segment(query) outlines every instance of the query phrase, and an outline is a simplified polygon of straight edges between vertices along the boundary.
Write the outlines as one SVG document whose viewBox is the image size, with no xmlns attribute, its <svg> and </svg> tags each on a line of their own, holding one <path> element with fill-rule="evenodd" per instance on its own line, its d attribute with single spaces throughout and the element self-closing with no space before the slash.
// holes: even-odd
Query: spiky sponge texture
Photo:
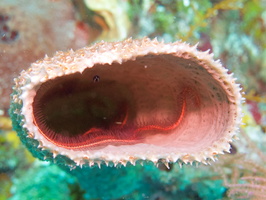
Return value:
<svg viewBox="0 0 266 200">
<path fill-rule="evenodd" d="M 214 61 L 212 55 L 207 52 L 200 52 L 193 46 L 181 42 L 165 43 L 145 38 L 140 40 L 129 39 L 124 41 L 111 43 L 103 42 L 76 51 L 58 52 L 51 58 L 47 57 L 32 64 L 28 70 L 22 72 L 15 82 L 10 112 L 15 128 L 22 140 L 32 152 L 36 156 L 44 160 L 71 165 L 100 165 L 104 163 L 108 165 L 125 165 L 129 162 L 133 164 L 137 162 L 150 161 L 156 164 L 161 162 L 167 165 L 171 162 L 182 162 L 186 163 L 201 162 L 206 164 L 211 160 L 215 160 L 217 155 L 230 150 L 230 143 L 238 130 L 241 120 L 241 104 L 242 98 L 239 85 L 234 82 L 233 74 L 229 74 L 219 61 Z"/>
</svg>

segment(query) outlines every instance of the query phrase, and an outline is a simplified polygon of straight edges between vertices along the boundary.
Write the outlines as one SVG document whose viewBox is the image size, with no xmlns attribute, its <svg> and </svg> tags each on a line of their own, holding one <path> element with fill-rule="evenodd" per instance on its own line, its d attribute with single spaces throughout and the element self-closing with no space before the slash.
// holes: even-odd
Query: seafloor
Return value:
<svg viewBox="0 0 266 200">
<path fill-rule="evenodd" d="M 111 41 L 121 40 L 128 37 L 141 38 L 145 36 L 169 42 L 180 40 L 195 44 L 199 42 L 199 49 L 204 51 L 209 49 L 235 76 L 243 89 L 246 100 L 243 106 L 244 115 L 240 133 L 238 135 L 239 140 L 232 143 L 232 153 L 219 156 L 219 160 L 208 165 L 191 166 L 187 165 L 171 164 L 169 169 L 162 165 L 157 168 L 153 164 L 149 164 L 116 168 L 111 167 L 76 169 L 71 171 L 46 162 L 40 161 L 33 157 L 22 144 L 14 131 L 7 113 L 7 108 L 1 106 L 0 129 L 0 200 L 8 199 L 13 200 L 50 200 L 115 199 L 152 199 L 157 200 L 190 199 L 204 200 L 219 199 L 266 199 L 266 148 L 264 144 L 266 139 L 266 0 L 206 0 L 198 1 L 184 0 L 180 1 L 174 0 L 159 1 L 155 0 L 71 0 L 71 4 L 74 14 L 70 12 L 72 16 L 63 20 L 76 20 L 77 26 L 90 35 L 86 40 L 87 45 L 100 40 Z M 18 57 L 21 51 L 20 46 L 12 48 L 12 41 L 24 34 L 30 35 L 36 27 L 31 24 L 38 23 L 41 27 L 43 21 L 56 19 L 61 12 L 53 12 L 53 17 L 40 8 L 40 13 L 36 18 L 36 8 L 31 10 L 32 2 L 38 7 L 37 0 L 3 0 L 0 4 L 0 56 L 1 66 L 7 65 L 3 56 Z M 19 18 L 19 23 L 24 23 L 27 34 L 8 30 L 8 19 Z M 52 39 L 56 40 L 69 31 L 66 25 L 65 30 L 54 33 Z M 27 50 L 30 55 L 41 48 L 29 45 Z M 53 7 L 62 0 L 44 0 Z M 32 18 L 24 18 L 23 9 L 27 10 L 28 14 L 32 14 Z M 11 71 L 1 70 L 0 79 Z M 28 44 L 35 38 L 27 37 L 24 42 Z M 40 33 L 44 38 L 50 36 L 46 31 Z M 49 49 L 48 54 L 53 54 L 58 49 Z M 4 49 L 5 44 L 10 44 L 9 52 Z M 19 74 L 11 74 L 14 78 Z M 19 62 L 23 65 L 23 59 Z M 9 8 L 12 3 L 12 9 Z"/>
</svg>

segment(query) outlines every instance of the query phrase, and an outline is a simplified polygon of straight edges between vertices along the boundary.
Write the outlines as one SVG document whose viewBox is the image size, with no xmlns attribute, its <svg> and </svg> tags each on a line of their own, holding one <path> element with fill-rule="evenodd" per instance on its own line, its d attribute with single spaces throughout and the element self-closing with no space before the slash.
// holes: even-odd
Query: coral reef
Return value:
<svg viewBox="0 0 266 200">
<path fill-rule="evenodd" d="M 1 76 L 0 83 L 0 110 L 4 110 L 8 109 L 13 82 L 13 78 L 17 76 L 21 70 L 27 68 L 30 64 L 38 59 L 43 58 L 45 54 L 52 55 L 57 50 L 66 50 L 70 48 L 80 48 L 86 45 L 89 37 L 87 32 L 86 25 L 82 25 L 82 23 L 75 20 L 74 15 L 74 10 L 72 4 L 67 0 L 52 1 L 48 0 L 39 1 L 31 0 L 1 0 L 0 5 L 0 72 Z"/>
<path fill-rule="evenodd" d="M 226 153 L 210 166 L 187 166 L 180 168 L 178 163 L 174 164 L 169 164 L 168 168 L 161 164 L 156 168 L 152 163 L 147 163 L 143 166 L 138 165 L 134 167 L 130 165 L 120 168 L 115 168 L 103 165 L 101 169 L 95 168 L 78 168 L 70 170 L 60 165 L 62 169 L 48 163 L 41 163 L 35 160 L 11 130 L 10 120 L 5 117 L 0 117 L 0 199 L 19 198 L 37 199 L 41 193 L 43 198 L 55 198 L 49 194 L 58 195 L 58 199 L 66 198 L 75 200 L 86 199 L 108 199 L 112 197 L 118 199 L 162 199 L 166 200 L 179 199 L 265 199 L 265 160 L 266 105 L 265 101 L 266 89 L 265 84 L 266 56 L 266 27 L 265 0 L 208 0 L 196 1 L 184 0 L 180 1 L 168 0 L 161 1 L 147 0 L 109 1 L 116 4 L 113 9 L 105 8 L 105 5 L 93 5 L 96 7 L 87 7 L 84 0 L 72 0 L 76 8 L 75 18 L 71 17 L 68 21 L 73 23 L 76 17 L 80 20 L 89 24 L 90 42 L 102 36 L 107 36 L 108 40 L 117 40 L 117 30 L 127 31 L 128 36 L 135 38 L 147 37 L 162 39 L 167 42 L 171 42 L 182 39 L 194 44 L 199 41 L 198 48 L 204 51 L 208 49 L 214 53 L 214 58 L 220 58 L 222 62 L 238 79 L 246 93 L 244 96 L 247 100 L 243 106 L 244 114 L 243 121 L 245 125 L 241 125 L 241 132 L 237 135 L 240 140 L 231 144 L 231 153 Z M 0 36 L 4 38 L 0 43 L 8 42 L 9 46 L 20 38 L 20 32 L 10 24 L 12 19 L 0 12 Z M 59 5 L 62 0 L 51 0 L 49 1 L 32 1 L 31 4 L 50 2 L 48 4 Z M 65 164 L 66 160 L 60 156 L 56 156 L 54 162 Z M 28 17 L 27 25 L 40 20 L 35 17 Z M 122 12 L 124 21 L 113 21 L 120 18 L 116 8 Z M 96 84 L 101 82 L 102 77 L 97 75 L 94 80 Z M 0 10 L 4 9 L 2 2 L 7 3 L 16 1 L 1 0 Z M 40 157 L 49 152 L 41 151 L 35 156 Z M 31 11 L 29 15 L 37 15 L 41 11 L 36 8 L 36 13 Z M 65 28 L 65 33 L 70 33 L 74 30 L 70 27 L 68 32 Z M 27 31 L 32 32 L 31 26 L 27 26 Z M 67 160 L 68 164 L 75 165 L 73 161 Z M 49 188 L 49 192 L 43 193 L 44 188 Z M 97 1 L 97 4 L 104 4 L 106 1 Z M 1 60 L 5 54 L 1 48 Z M 70 174 L 78 177 L 78 183 Z M 82 29 L 84 23 L 76 24 Z M 48 155 L 53 163 L 52 154 Z M 126 13 L 129 18 L 129 25 L 127 20 Z M 25 3 L 22 8 L 30 4 Z M 0 71 L 1 76 L 6 75 Z M 47 15 L 48 19 L 53 15 Z M 60 180 L 60 186 L 56 180 Z M 52 11 L 54 6 L 49 7 Z M 39 27 L 38 23 L 33 26 Z M 17 0 L 17 2 L 27 2 Z M 65 15 L 61 12 L 57 14 Z M 48 55 L 52 55 L 49 50 Z M 0 111 L 0 116 L 4 112 Z M 35 143 L 37 149 L 38 143 Z M 102 186 L 105 191 L 101 190 Z"/>
</svg>

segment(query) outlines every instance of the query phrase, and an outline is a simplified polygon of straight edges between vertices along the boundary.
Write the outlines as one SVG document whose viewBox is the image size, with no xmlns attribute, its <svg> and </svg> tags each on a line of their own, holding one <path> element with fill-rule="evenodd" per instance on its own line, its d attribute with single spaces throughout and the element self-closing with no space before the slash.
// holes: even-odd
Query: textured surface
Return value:
<svg viewBox="0 0 266 200">
<path fill-rule="evenodd" d="M 181 162 L 190 163 L 194 161 L 208 163 L 210 159 L 215 160 L 217 155 L 230 150 L 229 144 L 238 130 L 241 120 L 241 100 L 240 88 L 218 61 L 214 61 L 208 52 L 198 52 L 196 48 L 180 42 L 166 44 L 145 38 L 141 40 L 127 40 L 115 43 L 100 43 L 77 51 L 59 52 L 52 58 L 47 57 L 43 60 L 32 64 L 28 70 L 21 73 L 20 77 L 16 79 L 16 84 L 13 95 L 13 101 L 10 112 L 14 125 L 22 140 L 35 156 L 44 159 L 71 165 L 91 165 L 105 163 L 115 165 L 119 164 L 126 165 L 127 161 L 133 164 L 137 161 L 151 161 L 155 163 Z M 99 122 L 98 117 L 105 119 L 105 114 L 96 115 L 91 113 L 78 116 L 78 120 L 85 116 L 97 122 L 87 126 L 85 131 L 70 132 L 64 125 L 56 127 L 49 122 L 49 118 L 66 111 L 72 113 L 79 110 L 73 108 L 77 105 L 82 106 L 86 104 L 73 103 L 64 95 L 68 94 L 77 102 L 94 98 L 89 96 L 80 95 L 80 91 L 86 91 L 102 101 L 106 98 L 114 105 L 110 107 L 108 103 L 98 107 L 107 113 L 117 113 L 115 108 L 117 104 L 120 115 L 112 114 L 108 123 Z M 63 97 L 51 99 L 58 91 L 55 86 L 61 86 Z M 126 109 L 121 109 L 119 98 L 126 102 Z M 68 122 L 60 117 L 55 124 Z M 72 85 L 74 93 L 69 92 L 69 81 Z M 98 108 L 94 102 L 87 108 Z M 75 88 L 72 84 L 74 80 L 80 83 L 75 85 L 80 87 Z M 57 100 L 67 107 L 63 110 Z M 103 84 L 102 89 L 97 89 L 99 84 Z M 100 78 L 95 81 L 95 74 Z M 45 109 L 50 106 L 55 109 Z M 57 133 L 54 129 L 63 131 Z M 111 84 L 115 83 L 112 87 L 108 88 Z M 70 119 L 68 123 L 75 122 Z M 77 99 L 72 97 L 76 95 Z"/>
<path fill-rule="evenodd" d="M 8 109 L 9 105 L 13 82 L 13 78 L 17 76 L 21 70 L 29 67 L 30 63 L 42 58 L 46 54 L 51 56 L 56 50 L 66 50 L 70 48 L 80 48 L 86 45 L 88 38 L 85 26 L 81 26 L 82 23 L 78 23 L 74 18 L 74 11 L 70 1 L 66 0 L 53 1 L 47 0 L 40 1 L 30 0 L 0 0 L 0 72 L 1 76 L 0 83 L 0 109 Z"/>
</svg>

